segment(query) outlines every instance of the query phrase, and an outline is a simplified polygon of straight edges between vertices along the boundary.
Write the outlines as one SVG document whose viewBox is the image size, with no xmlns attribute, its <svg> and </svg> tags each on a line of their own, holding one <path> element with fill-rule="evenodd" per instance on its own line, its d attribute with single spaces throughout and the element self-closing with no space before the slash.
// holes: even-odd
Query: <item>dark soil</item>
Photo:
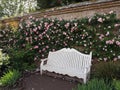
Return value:
<svg viewBox="0 0 120 90">
<path fill-rule="evenodd" d="M 10 87 L 0 87 L 0 90 L 71 90 L 77 86 L 78 82 L 65 80 L 61 78 L 57 78 L 56 76 L 56 78 L 51 76 L 45 75 L 47 74 L 40 75 L 40 73 L 38 72 L 31 72 L 33 73 L 28 72 L 26 73 L 24 73 L 23 76 L 14 86 Z"/>
<path fill-rule="evenodd" d="M 79 83 L 75 82 L 67 81 L 62 79 L 51 77 L 47 75 L 43 74 L 45 75 L 40 75 L 40 73 L 36 73 L 32 74 L 28 75 L 30 76 L 26 76 L 23 80 L 23 86 L 22 90 L 71 90 Z"/>
</svg>

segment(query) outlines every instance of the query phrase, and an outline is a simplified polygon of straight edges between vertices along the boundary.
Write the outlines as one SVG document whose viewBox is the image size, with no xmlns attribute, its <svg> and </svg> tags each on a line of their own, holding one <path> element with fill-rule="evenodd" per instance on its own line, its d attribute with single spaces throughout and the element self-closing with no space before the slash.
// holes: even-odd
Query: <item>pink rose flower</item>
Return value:
<svg viewBox="0 0 120 90">
<path fill-rule="evenodd" d="M 49 46 L 46 46 L 46 48 L 49 48 Z"/>
<path fill-rule="evenodd" d="M 43 48 L 42 51 L 45 51 L 47 49 Z"/>
<path fill-rule="evenodd" d="M 102 22 L 101 23 L 104 21 L 102 20 L 104 19 L 100 18 L 99 17 L 98 22 Z"/>
<path fill-rule="evenodd" d="M 46 21 L 44 24 L 44 27 L 47 27 L 48 23 Z"/>
<path fill-rule="evenodd" d="M 61 21 L 64 19 L 60 18 L 58 19 Z"/>
<path fill-rule="evenodd" d="M 114 11 L 110 11 L 109 14 L 115 13 L 114 12 Z"/>
<path fill-rule="evenodd" d="M 72 27 L 71 30 L 72 33 L 75 29 L 75 27 Z"/>
<path fill-rule="evenodd" d="M 107 58 L 104 58 L 104 61 L 107 61 Z"/>
<path fill-rule="evenodd" d="M 120 26 L 120 24 L 116 24 L 113 26 L 117 27 Z"/>
<path fill-rule="evenodd" d="M 26 35 L 28 35 L 27 31 L 25 34 Z"/>
<path fill-rule="evenodd" d="M 106 41 L 106 44 L 113 44 L 114 43 L 114 39 Z"/>
<path fill-rule="evenodd" d="M 38 26 L 39 31 L 41 28 L 41 26 Z"/>
<path fill-rule="evenodd" d="M 37 17 L 36 21 L 40 20 L 38 19 Z"/>
<path fill-rule="evenodd" d="M 41 50 L 39 50 L 39 53 L 41 53 Z"/>
<path fill-rule="evenodd" d="M 36 32 L 37 30 L 37 28 L 34 28 L 33 31 Z"/>
<path fill-rule="evenodd" d="M 66 23 L 65 26 L 67 29 L 70 25 L 70 23 Z"/>
<path fill-rule="evenodd" d="M 103 40 L 104 36 L 102 33 L 99 38 L 101 40 Z"/>
<path fill-rule="evenodd" d="M 37 40 L 37 37 L 34 37 L 35 40 Z"/>
<path fill-rule="evenodd" d="M 56 49 L 52 49 L 53 53 L 55 50 Z"/>
<path fill-rule="evenodd" d="M 37 57 L 35 57 L 34 60 L 35 62 L 37 59 Z"/>
<path fill-rule="evenodd" d="M 23 47 L 25 47 L 25 44 L 22 44 Z"/>
<path fill-rule="evenodd" d="M 29 19 L 32 19 L 34 17 L 30 16 Z"/>
<path fill-rule="evenodd" d="M 120 42 L 118 41 L 114 42 L 116 43 L 116 45 L 120 46 Z"/>
<path fill-rule="evenodd" d="M 44 18 L 48 17 L 46 16 L 48 15 L 44 15 Z"/>
<path fill-rule="evenodd" d="M 79 23 L 74 23 L 75 26 L 79 25 L 77 24 Z"/>
<path fill-rule="evenodd" d="M 118 58 L 115 58 L 112 60 L 117 61 Z"/>
<path fill-rule="evenodd" d="M 63 32 L 63 35 L 66 35 L 66 32 Z"/>
<path fill-rule="evenodd" d="M 30 38 L 26 37 L 26 41 L 30 40 L 28 39 Z"/>
<path fill-rule="evenodd" d="M 36 45 L 35 47 L 34 45 L 34 49 L 38 49 L 40 47 Z"/>
</svg>

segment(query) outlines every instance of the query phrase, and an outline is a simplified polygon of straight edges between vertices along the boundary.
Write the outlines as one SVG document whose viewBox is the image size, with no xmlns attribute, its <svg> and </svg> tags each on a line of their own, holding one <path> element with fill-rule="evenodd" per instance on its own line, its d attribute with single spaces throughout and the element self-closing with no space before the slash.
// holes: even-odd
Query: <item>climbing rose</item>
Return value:
<svg viewBox="0 0 120 90">
<path fill-rule="evenodd" d="M 34 49 L 36 49 L 40 47 L 36 45 L 35 47 L 34 45 Z"/>
<path fill-rule="evenodd" d="M 102 22 L 101 23 L 104 21 L 102 20 L 104 19 L 100 18 L 99 17 L 98 22 Z"/>
</svg>

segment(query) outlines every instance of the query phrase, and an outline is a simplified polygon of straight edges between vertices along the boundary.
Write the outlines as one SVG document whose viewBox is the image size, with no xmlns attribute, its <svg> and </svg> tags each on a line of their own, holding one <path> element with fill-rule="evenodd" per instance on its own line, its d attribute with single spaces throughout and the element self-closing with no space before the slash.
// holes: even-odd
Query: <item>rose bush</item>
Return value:
<svg viewBox="0 0 120 90">
<path fill-rule="evenodd" d="M 88 18 L 88 17 L 80 19 L 75 19 L 71 21 L 60 19 L 50 19 L 46 18 L 38 19 L 40 18 L 35 18 L 31 16 L 26 20 L 21 20 L 20 24 L 19 25 L 19 38 L 20 38 L 16 44 L 20 47 L 18 48 L 23 48 L 27 45 L 25 44 L 31 44 L 32 46 L 31 50 L 35 51 L 36 55 L 36 57 L 43 58 L 45 58 L 49 51 L 54 51 L 60 49 L 64 47 L 75 47 L 77 46 L 82 48 L 78 49 L 83 52 L 88 53 L 91 51 L 93 51 L 93 57 L 97 57 L 100 60 L 118 60 L 118 56 L 120 55 L 120 38 L 118 38 L 118 31 L 120 24 L 120 20 L 116 18 L 116 14 L 113 12 L 109 12 L 111 13 L 100 15 L 96 14 L 95 16 Z"/>
</svg>

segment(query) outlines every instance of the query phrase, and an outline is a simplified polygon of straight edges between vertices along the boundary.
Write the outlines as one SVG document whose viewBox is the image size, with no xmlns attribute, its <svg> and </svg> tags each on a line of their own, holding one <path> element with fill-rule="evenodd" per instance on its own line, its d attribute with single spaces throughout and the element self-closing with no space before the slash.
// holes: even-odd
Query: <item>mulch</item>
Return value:
<svg viewBox="0 0 120 90">
<path fill-rule="evenodd" d="M 25 76 L 22 82 L 23 82 L 22 85 L 23 83 L 23 88 L 20 90 L 73 90 L 73 88 L 75 88 L 77 86 L 78 82 L 75 82 L 69 81 L 59 78 L 52 77 L 44 74 L 45 75 L 40 75 L 40 73 L 35 73 Z"/>
</svg>

